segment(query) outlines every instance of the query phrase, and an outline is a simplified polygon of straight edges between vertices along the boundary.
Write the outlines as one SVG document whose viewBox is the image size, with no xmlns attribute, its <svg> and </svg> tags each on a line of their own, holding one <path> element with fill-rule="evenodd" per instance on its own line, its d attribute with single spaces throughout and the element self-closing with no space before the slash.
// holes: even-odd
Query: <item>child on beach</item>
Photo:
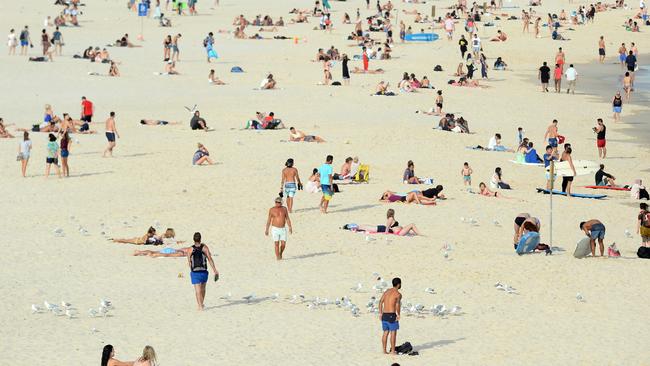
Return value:
<svg viewBox="0 0 650 366">
<path fill-rule="evenodd" d="M 463 180 L 464 186 L 472 187 L 471 186 L 471 175 L 473 172 L 472 168 L 469 166 L 468 162 L 465 162 L 461 171 L 461 175 L 463 176 Z"/>
</svg>

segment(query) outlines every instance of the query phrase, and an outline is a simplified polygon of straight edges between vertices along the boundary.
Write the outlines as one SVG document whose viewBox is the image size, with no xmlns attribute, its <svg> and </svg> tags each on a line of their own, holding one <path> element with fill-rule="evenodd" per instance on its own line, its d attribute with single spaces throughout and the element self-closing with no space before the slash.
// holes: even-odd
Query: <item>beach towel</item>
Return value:
<svg viewBox="0 0 650 366">
<path fill-rule="evenodd" d="M 242 73 L 245 71 L 242 68 L 238 66 L 235 66 L 231 68 L 231 73 Z"/>
</svg>

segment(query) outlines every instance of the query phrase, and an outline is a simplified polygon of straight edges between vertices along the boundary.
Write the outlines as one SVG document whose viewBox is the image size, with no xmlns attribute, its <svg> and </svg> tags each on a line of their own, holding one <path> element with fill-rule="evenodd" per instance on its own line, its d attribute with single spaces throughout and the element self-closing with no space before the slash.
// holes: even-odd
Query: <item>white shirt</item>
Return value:
<svg viewBox="0 0 650 366">
<path fill-rule="evenodd" d="M 495 146 L 497 146 L 496 136 L 492 136 L 489 141 L 488 144 L 488 149 L 494 149 Z"/>
<path fill-rule="evenodd" d="M 569 67 L 565 72 L 565 76 L 568 81 L 572 81 L 576 80 L 578 74 L 575 68 Z"/>
<path fill-rule="evenodd" d="M 481 41 L 479 37 L 475 37 L 477 38 L 472 38 L 472 46 L 476 48 L 479 47 L 480 47 Z"/>
<path fill-rule="evenodd" d="M 16 46 L 17 44 L 17 38 L 15 33 L 10 33 L 8 36 L 8 46 Z"/>
<path fill-rule="evenodd" d="M 451 19 L 449 18 L 444 21 L 445 26 L 445 30 L 450 31 L 452 31 L 454 27 L 454 21 Z"/>
<path fill-rule="evenodd" d="M 28 141 L 22 141 L 20 144 L 21 153 L 24 157 L 30 155 L 30 151 L 32 146 L 32 141 L 30 140 L 26 140 Z"/>
</svg>

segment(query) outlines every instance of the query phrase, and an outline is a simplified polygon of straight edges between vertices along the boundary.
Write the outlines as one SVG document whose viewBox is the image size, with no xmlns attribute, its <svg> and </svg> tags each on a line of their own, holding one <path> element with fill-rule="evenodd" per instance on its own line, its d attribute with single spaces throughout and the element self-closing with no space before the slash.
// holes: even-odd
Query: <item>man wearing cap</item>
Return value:
<svg viewBox="0 0 650 366">
<path fill-rule="evenodd" d="M 275 247 L 276 260 L 281 260 L 286 245 L 287 235 L 287 230 L 286 225 L 290 234 L 292 233 L 292 226 L 287 208 L 282 205 L 282 198 L 278 196 L 275 200 L 275 206 L 269 209 L 268 217 L 266 225 L 265 234 L 267 237 L 269 234 L 269 228 L 272 224 L 271 232 Z"/>
</svg>

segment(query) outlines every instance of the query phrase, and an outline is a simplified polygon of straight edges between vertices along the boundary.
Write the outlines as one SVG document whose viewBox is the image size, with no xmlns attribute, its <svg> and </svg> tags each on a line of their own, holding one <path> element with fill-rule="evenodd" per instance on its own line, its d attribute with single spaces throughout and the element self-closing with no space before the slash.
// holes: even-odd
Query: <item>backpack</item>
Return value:
<svg viewBox="0 0 650 366">
<path fill-rule="evenodd" d="M 433 70 L 436 71 L 443 71 L 442 67 L 440 65 L 436 65 Z"/>
<path fill-rule="evenodd" d="M 650 228 L 650 211 L 645 211 L 645 212 L 642 217 L 641 222 L 642 226 L 646 228 Z"/>
<path fill-rule="evenodd" d="M 650 259 L 650 247 L 648 247 L 642 246 L 638 248 L 637 255 L 639 258 Z"/>
<path fill-rule="evenodd" d="M 193 246 L 191 256 L 191 272 L 203 271 L 207 271 L 207 260 L 202 250 L 205 245 L 201 243 L 199 247 Z"/>
<path fill-rule="evenodd" d="M 398 354 L 408 354 L 412 352 L 413 350 L 413 348 L 409 341 L 402 344 L 402 345 L 395 347 L 395 352 Z"/>
</svg>

